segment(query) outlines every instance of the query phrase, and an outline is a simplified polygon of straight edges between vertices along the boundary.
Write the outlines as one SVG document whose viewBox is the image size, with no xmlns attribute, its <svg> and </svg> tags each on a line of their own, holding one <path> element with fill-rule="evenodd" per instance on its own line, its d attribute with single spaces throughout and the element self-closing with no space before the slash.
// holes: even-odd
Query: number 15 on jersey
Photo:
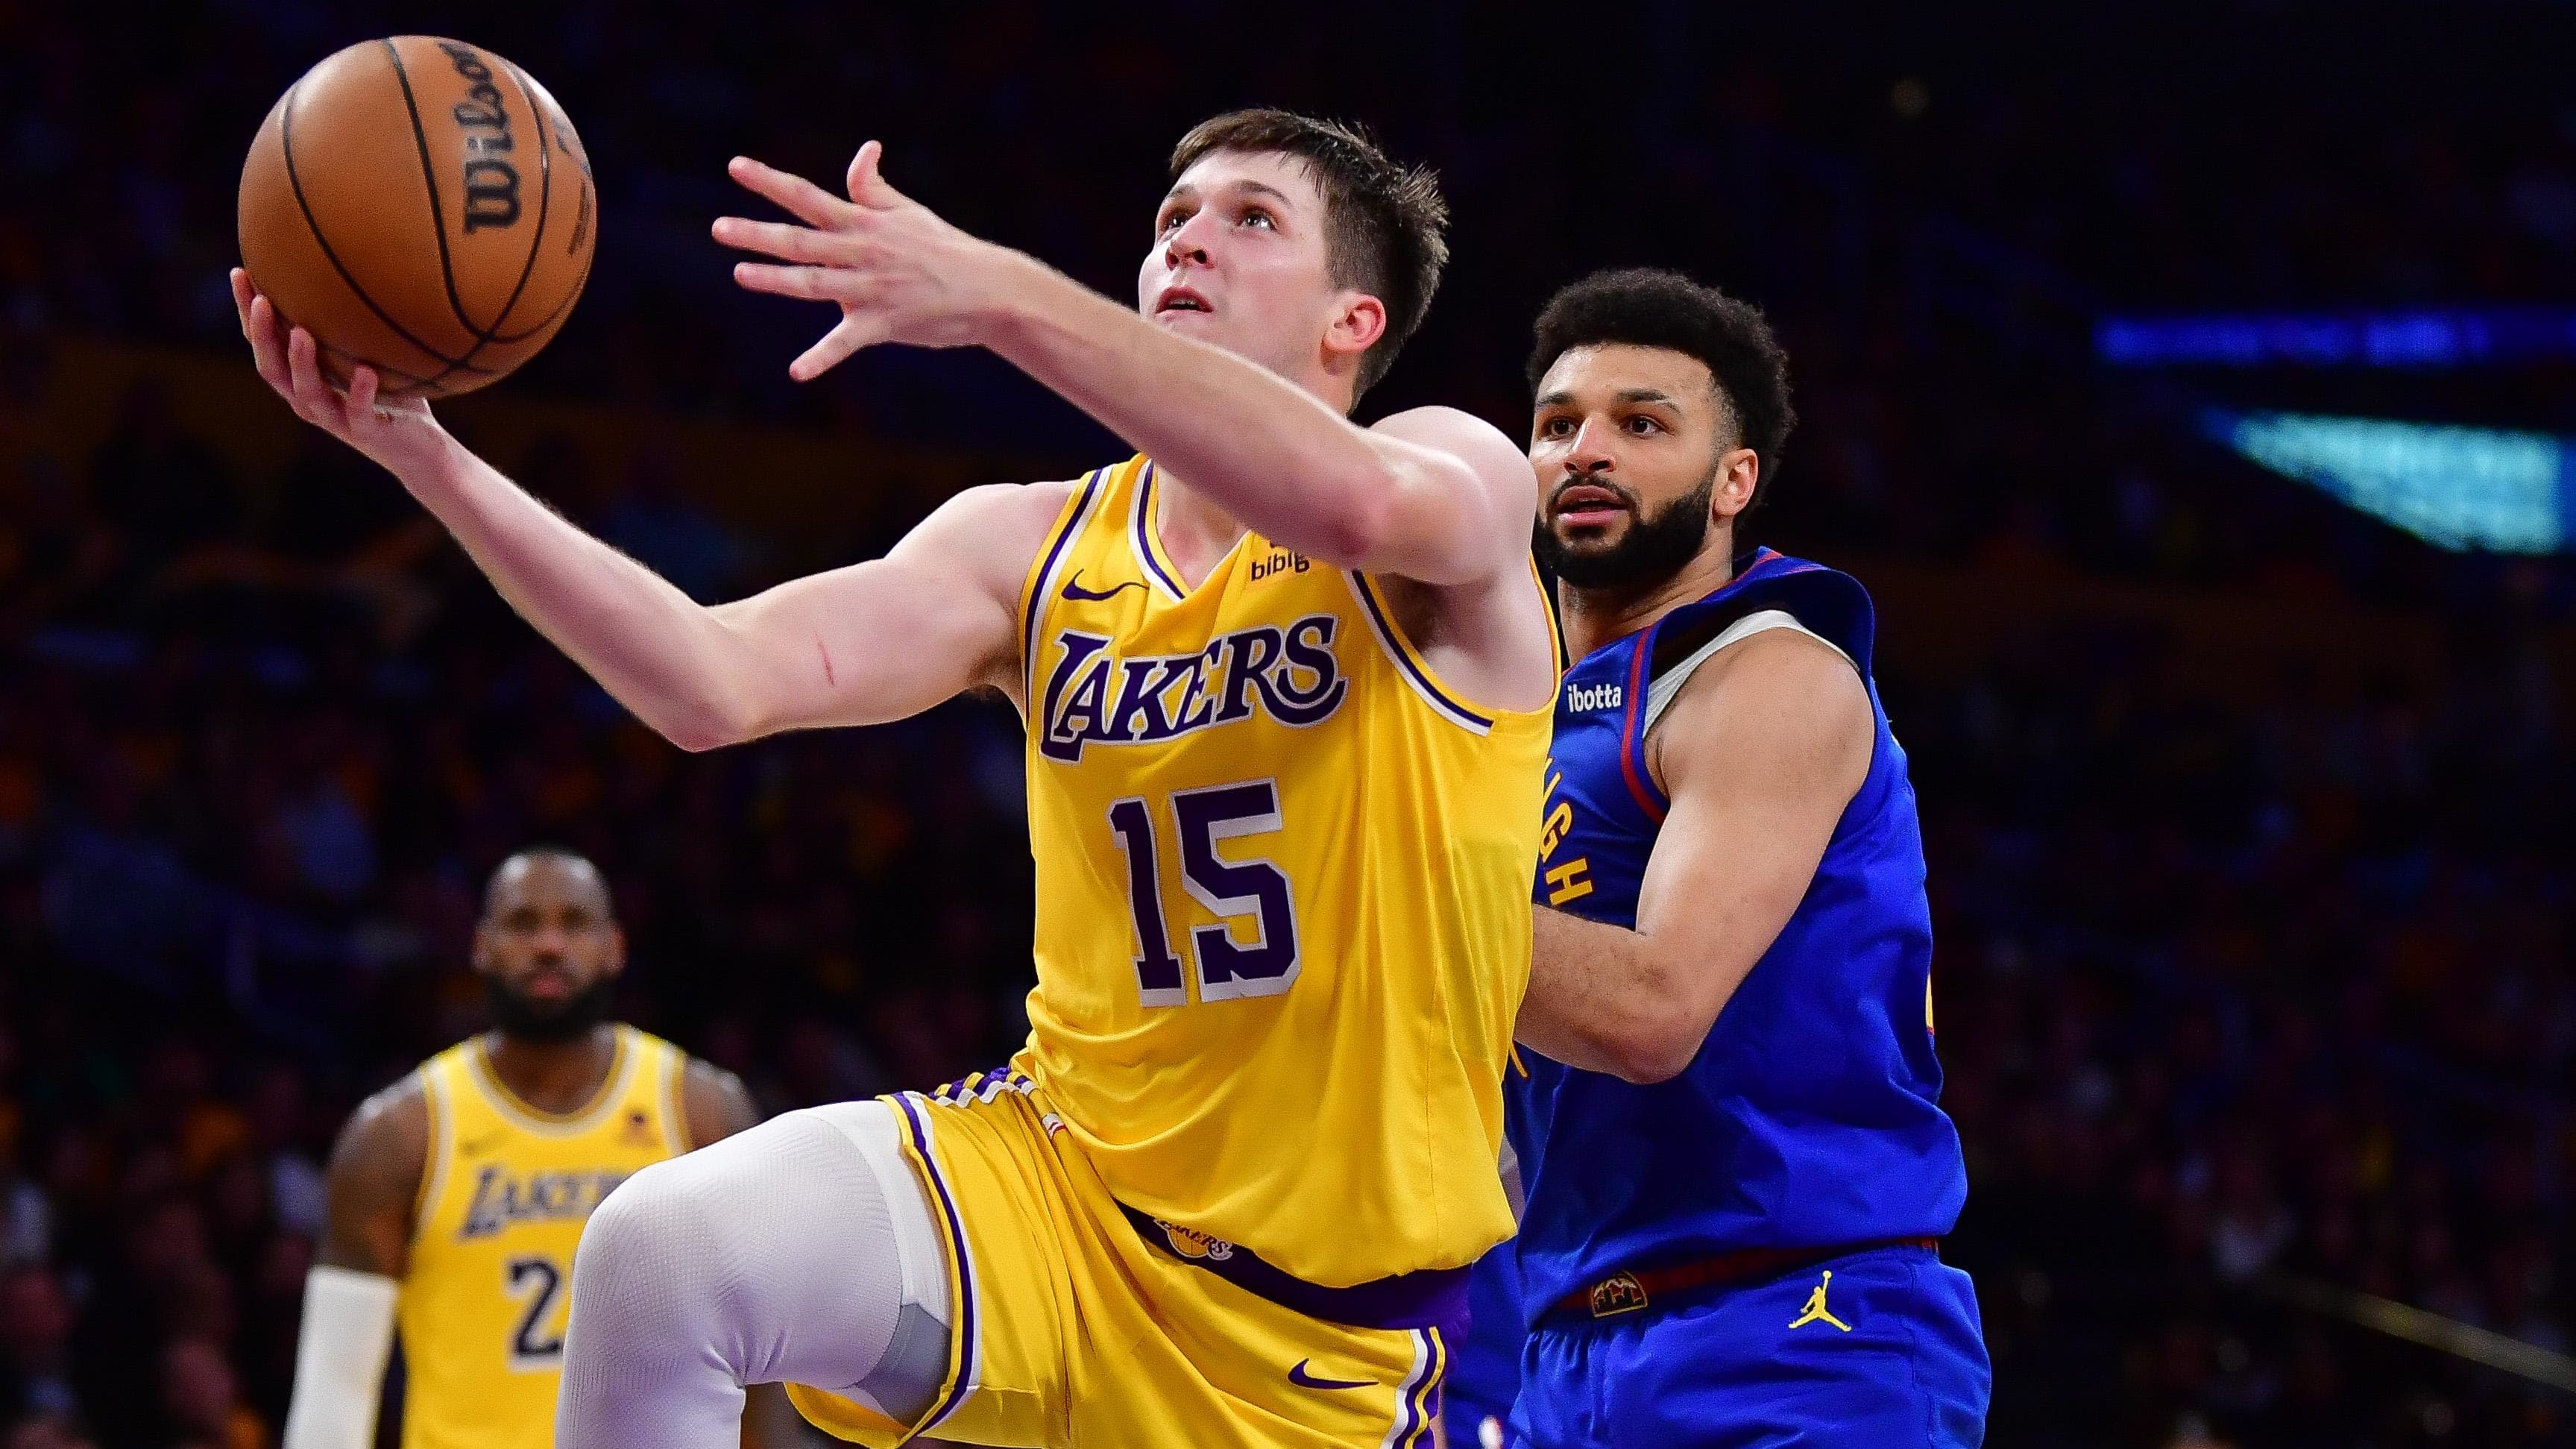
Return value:
<svg viewBox="0 0 2576 1449">
<path fill-rule="evenodd" d="M 1195 967 L 1200 1001 L 1278 995 L 1289 989 L 1298 975 L 1298 941 L 1289 878 L 1268 858 L 1228 859 L 1218 854 L 1219 841 L 1275 833 L 1283 828 L 1274 780 L 1262 779 L 1171 793 L 1161 813 L 1143 796 L 1113 802 L 1107 820 L 1126 861 L 1137 950 L 1135 961 L 1142 1004 L 1151 1007 L 1183 1005 L 1190 999 L 1181 960 L 1171 939 L 1162 901 L 1162 831 L 1166 821 L 1179 848 L 1182 883 L 1194 900 L 1223 921 L 1190 929 L 1186 946 Z M 1232 922 L 1249 916 L 1252 940 L 1238 941 Z"/>
</svg>

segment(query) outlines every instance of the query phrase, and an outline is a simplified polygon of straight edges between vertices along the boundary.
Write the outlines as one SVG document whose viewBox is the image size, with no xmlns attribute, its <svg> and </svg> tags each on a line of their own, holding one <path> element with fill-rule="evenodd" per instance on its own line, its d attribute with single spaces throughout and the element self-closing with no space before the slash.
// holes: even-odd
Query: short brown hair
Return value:
<svg viewBox="0 0 2576 1449">
<path fill-rule="evenodd" d="M 1197 125 L 1178 142 L 1169 167 L 1173 180 L 1208 155 L 1222 151 L 1289 155 L 1307 164 L 1328 208 L 1328 265 L 1333 283 L 1375 295 L 1386 309 L 1387 330 L 1360 360 L 1355 397 L 1383 377 L 1426 313 L 1449 253 L 1444 234 L 1449 213 L 1435 173 L 1426 166 L 1405 166 L 1391 159 L 1363 127 L 1272 109 L 1245 109 L 1222 114 Z"/>
</svg>

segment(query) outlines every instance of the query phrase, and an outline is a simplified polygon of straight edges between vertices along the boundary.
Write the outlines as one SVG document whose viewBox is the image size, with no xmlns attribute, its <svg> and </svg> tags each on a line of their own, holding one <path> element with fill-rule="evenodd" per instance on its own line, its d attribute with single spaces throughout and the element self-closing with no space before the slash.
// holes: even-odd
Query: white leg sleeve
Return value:
<svg viewBox="0 0 2576 1449">
<path fill-rule="evenodd" d="M 648 1167 L 612 1192 L 590 1219 L 576 1254 L 556 1440 L 560 1449 L 738 1449 L 746 1383 L 799 1382 L 855 1395 L 903 1423 L 918 1418 L 941 1388 L 951 1352 L 946 1273 L 928 1202 L 899 1149 L 894 1109 L 879 1101 L 797 1111 L 679 1158 Z"/>
</svg>

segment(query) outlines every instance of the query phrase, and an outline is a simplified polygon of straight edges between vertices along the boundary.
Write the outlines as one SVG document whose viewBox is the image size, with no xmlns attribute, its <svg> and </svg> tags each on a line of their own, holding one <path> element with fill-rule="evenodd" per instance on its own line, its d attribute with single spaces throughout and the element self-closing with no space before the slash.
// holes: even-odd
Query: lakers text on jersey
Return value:
<svg viewBox="0 0 2576 1449">
<path fill-rule="evenodd" d="M 684 1056 L 668 1042 L 620 1025 L 608 1078 L 591 1103 L 569 1115 L 548 1114 L 519 1101 L 494 1077 L 478 1036 L 434 1057 L 419 1069 L 432 1120 L 431 1144 L 397 1316 L 406 1375 L 402 1444 L 408 1449 L 551 1443 L 574 1250 L 589 1214 L 627 1175 L 688 1149 L 679 1095 Z"/>
</svg>

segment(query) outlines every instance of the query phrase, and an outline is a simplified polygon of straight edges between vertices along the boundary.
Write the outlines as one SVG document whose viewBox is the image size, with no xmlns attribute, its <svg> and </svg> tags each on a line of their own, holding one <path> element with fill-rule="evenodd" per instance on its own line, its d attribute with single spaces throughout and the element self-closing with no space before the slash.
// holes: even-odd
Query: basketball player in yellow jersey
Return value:
<svg viewBox="0 0 2576 1449">
<path fill-rule="evenodd" d="M 886 184 L 871 141 L 837 194 L 744 159 L 732 174 L 795 221 L 719 220 L 717 240 L 777 259 L 737 268 L 746 287 L 837 304 L 841 321 L 790 368 L 802 380 L 875 343 L 988 347 L 1131 442 L 1140 455 L 1072 481 L 972 489 L 948 501 L 884 557 L 706 608 L 564 520 L 458 445 L 419 402 L 378 402 L 367 370 L 338 395 L 315 370 L 313 344 L 236 275 L 236 300 L 261 373 L 298 412 L 386 465 L 447 526 L 517 608 L 650 726 L 697 750 L 784 730 L 893 721 L 983 687 L 1022 710 L 1038 896 L 1030 1043 L 1008 1067 L 941 1094 L 797 1112 L 634 1178 L 593 1219 L 577 1268 L 558 1441 L 567 1449 L 713 1449 L 729 1441 L 745 1383 L 798 1382 L 801 1407 L 838 1434 L 882 1445 L 928 1430 L 993 1445 L 1384 1446 L 1422 1438 L 1469 1263 L 1512 1228 L 1496 1169 L 1502 1069 L 1527 966 L 1540 789 L 1557 651 L 1528 555 L 1536 492 L 1516 444 L 1476 417 L 1428 406 L 1358 427 L 1347 414 L 1423 318 L 1446 255 L 1437 187 L 1350 129 L 1274 111 L 1219 116 L 1183 138 L 1149 227 L 1132 310 L 950 224 Z"/>
<path fill-rule="evenodd" d="M 580 856 L 535 849 L 505 861 L 489 883 L 473 966 L 486 982 L 495 1028 L 442 1053 L 359 1108 L 332 1155 L 328 1230 L 308 1286 L 285 1449 L 360 1449 L 370 1445 L 390 1339 L 398 1323 L 405 1361 L 402 1442 L 406 1449 L 534 1449 L 551 1443 L 575 1245 L 598 1202 L 633 1172 L 749 1126 L 757 1116 L 739 1080 L 643 1032 L 602 1020 L 624 953 L 600 874 Z M 794 1425 L 779 1402 L 769 1420 Z"/>
</svg>

